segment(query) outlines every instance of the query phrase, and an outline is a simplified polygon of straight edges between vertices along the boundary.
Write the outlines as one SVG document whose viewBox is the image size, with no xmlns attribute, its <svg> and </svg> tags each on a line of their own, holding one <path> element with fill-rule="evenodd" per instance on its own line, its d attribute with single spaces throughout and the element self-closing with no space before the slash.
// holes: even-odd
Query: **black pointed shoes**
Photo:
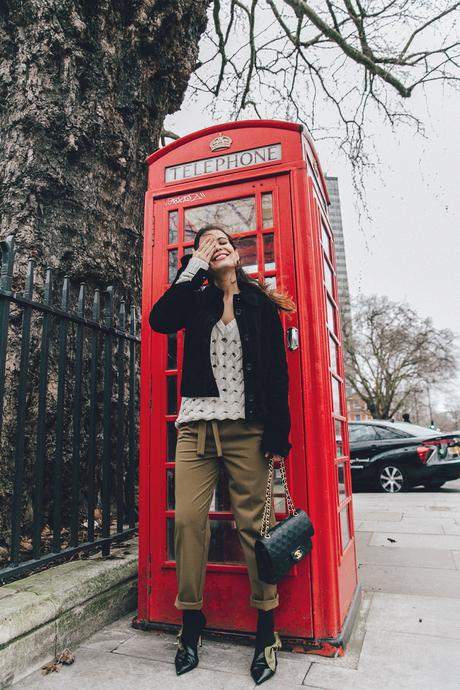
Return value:
<svg viewBox="0 0 460 690">
<path fill-rule="evenodd" d="M 201 633 L 206 624 L 206 619 L 202 611 L 192 612 L 199 615 L 194 615 L 191 621 L 186 617 L 183 625 L 177 634 L 176 638 L 178 649 L 175 658 L 176 675 L 181 675 L 190 671 L 197 667 L 199 661 L 197 648 L 199 643 L 201 647 Z"/>
<path fill-rule="evenodd" d="M 266 681 L 274 675 L 277 667 L 276 651 L 282 648 L 282 644 L 280 638 L 277 632 L 275 630 L 274 635 L 275 640 L 273 644 L 267 646 L 258 652 L 256 650 L 251 666 L 251 675 L 256 684 L 259 685 Z"/>
<path fill-rule="evenodd" d="M 176 636 L 178 648 L 175 658 L 176 675 L 182 675 L 196 668 L 199 662 L 198 653 L 198 645 L 201 646 L 201 634 L 206 624 L 206 619 L 202 611 L 194 611 L 185 613 L 183 625 Z M 281 649 L 282 645 L 279 635 L 275 630 L 273 643 L 264 647 L 259 651 L 256 647 L 251 666 L 251 675 L 256 684 L 260 685 L 275 674 L 277 665 L 276 651 Z"/>
</svg>

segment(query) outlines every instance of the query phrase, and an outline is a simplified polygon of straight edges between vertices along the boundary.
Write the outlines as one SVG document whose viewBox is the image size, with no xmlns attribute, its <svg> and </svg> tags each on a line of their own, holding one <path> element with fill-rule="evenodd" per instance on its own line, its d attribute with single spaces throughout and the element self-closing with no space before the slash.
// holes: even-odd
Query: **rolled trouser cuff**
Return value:
<svg viewBox="0 0 460 690">
<path fill-rule="evenodd" d="M 257 599 L 251 596 L 250 599 L 250 606 L 259 609 L 266 611 L 273 609 L 279 606 L 279 596 L 280 595 L 276 594 L 275 598 L 263 600 Z"/>
<path fill-rule="evenodd" d="M 175 607 L 180 610 L 201 610 L 201 609 L 203 605 L 203 599 L 197 602 L 186 602 L 180 601 L 179 597 L 177 595 L 175 602 Z"/>
</svg>

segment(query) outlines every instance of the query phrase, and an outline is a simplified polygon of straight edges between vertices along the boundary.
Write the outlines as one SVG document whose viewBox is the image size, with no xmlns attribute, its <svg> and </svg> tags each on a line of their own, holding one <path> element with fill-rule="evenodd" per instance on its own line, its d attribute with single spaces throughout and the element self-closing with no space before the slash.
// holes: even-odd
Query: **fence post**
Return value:
<svg viewBox="0 0 460 690">
<path fill-rule="evenodd" d="M 46 310 L 43 314 L 41 343 L 40 350 L 39 381 L 38 410 L 35 476 L 35 489 L 33 499 L 33 513 L 34 517 L 33 530 L 33 557 L 39 560 L 41 552 L 41 536 L 42 516 L 43 486 L 45 460 L 46 422 L 46 399 L 48 375 L 48 363 L 51 325 L 51 313 Z M 44 298 L 44 305 L 51 306 L 52 300 L 53 275 L 52 269 L 48 267 L 45 275 Z"/>
<path fill-rule="evenodd" d="M 113 287 L 109 286 L 105 291 L 106 297 L 104 307 L 104 324 L 109 330 L 105 333 L 104 354 L 104 383 L 103 438 L 102 481 L 102 537 L 106 538 L 110 536 L 110 493 L 111 487 L 110 474 L 111 416 L 112 380 L 112 352 L 113 336 L 112 332 L 113 326 Z M 110 543 L 107 542 L 102 545 L 102 556 L 105 557 L 109 555 L 110 551 Z"/>
<path fill-rule="evenodd" d="M 19 560 L 21 529 L 23 482 L 24 468 L 25 429 L 28 373 L 30 348 L 30 330 L 32 311 L 32 306 L 25 304 L 23 310 L 18 395 L 18 409 L 16 427 L 15 460 L 15 473 L 13 495 L 11 550 L 11 560 L 13 565 L 17 565 Z M 35 260 L 29 259 L 27 266 L 24 298 L 32 301 L 33 294 L 34 268 Z"/>
<path fill-rule="evenodd" d="M 62 472 L 63 432 L 63 420 L 65 385 L 65 372 L 67 353 L 67 342 L 68 320 L 61 315 L 59 326 L 59 345 L 58 368 L 58 379 L 56 421 L 56 444 L 54 461 L 53 520 L 53 552 L 58 553 L 61 549 L 61 506 Z M 70 276 L 64 276 L 61 303 L 61 310 L 68 313 L 69 302 Z"/>
<path fill-rule="evenodd" d="M 0 442 L 2 433 L 3 419 L 3 406 L 5 387 L 5 369 L 8 335 L 9 313 L 10 303 L 8 299 L 0 299 Z M 9 235 L 6 239 L 0 242 L 0 247 L 2 255 L 2 264 L 0 282 L 0 289 L 7 294 L 11 292 L 15 251 L 14 240 L 14 235 Z"/>
<path fill-rule="evenodd" d="M 83 324 L 80 320 L 76 326 L 75 381 L 75 387 L 73 417 L 72 461 L 72 493 L 71 516 L 70 546 L 78 546 L 79 510 L 79 493 L 80 483 L 79 479 L 80 461 L 80 448 L 82 385 L 83 330 Z M 83 319 L 85 315 L 85 283 L 80 283 L 77 310 L 77 315 Z"/>
</svg>

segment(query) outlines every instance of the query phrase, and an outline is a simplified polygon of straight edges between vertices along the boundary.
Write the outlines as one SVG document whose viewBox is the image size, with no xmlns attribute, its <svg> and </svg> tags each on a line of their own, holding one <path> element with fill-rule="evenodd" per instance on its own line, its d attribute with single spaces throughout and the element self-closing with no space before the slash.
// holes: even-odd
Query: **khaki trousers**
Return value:
<svg viewBox="0 0 460 690">
<path fill-rule="evenodd" d="M 175 605 L 178 609 L 201 609 L 203 604 L 203 592 L 210 537 L 210 530 L 208 514 L 219 471 L 219 464 L 223 462 L 228 478 L 228 487 L 231 505 L 248 570 L 251 587 L 250 606 L 267 611 L 279 605 L 276 585 L 265 584 L 258 579 L 254 548 L 255 539 L 259 535 L 265 501 L 269 464 L 260 447 L 264 423 L 239 420 L 201 420 L 184 424 L 179 427 L 176 449 L 175 492 L 176 505 L 175 522 L 175 553 L 178 590 Z M 276 524 L 272 506 L 271 525 Z"/>
</svg>

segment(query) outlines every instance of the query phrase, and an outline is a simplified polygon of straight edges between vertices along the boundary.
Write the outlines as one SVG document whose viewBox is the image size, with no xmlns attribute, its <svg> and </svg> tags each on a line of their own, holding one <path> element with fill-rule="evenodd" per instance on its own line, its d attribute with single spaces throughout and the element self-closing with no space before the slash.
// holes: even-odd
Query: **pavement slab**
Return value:
<svg viewBox="0 0 460 690">
<path fill-rule="evenodd" d="M 354 670 L 313 664 L 304 681 L 313 687 L 347 690 L 423 690 L 458 690 L 460 686 L 460 655 L 458 655 L 458 640 L 428 635 L 419 635 L 371 628 L 367 630 L 358 669 Z"/>
<path fill-rule="evenodd" d="M 460 598 L 455 599 L 423 596 L 381 593 L 374 593 L 372 600 L 372 606 L 367 617 L 366 626 L 367 630 L 407 633 L 418 635 L 431 635 L 435 637 L 443 637 L 447 639 L 460 639 Z"/>
<path fill-rule="evenodd" d="M 397 593 L 425 596 L 436 596 L 440 598 L 460 598 L 460 571 L 443 569 L 427 568 L 414 568 L 390 566 L 368 565 L 359 565 L 359 580 L 366 591 Z"/>
<path fill-rule="evenodd" d="M 95 634 L 82 643 L 79 648 L 92 650 L 94 651 L 98 650 L 102 652 L 113 652 L 123 643 L 133 637 L 137 637 L 137 631 L 133 629 L 131 633 L 127 631 L 114 630 L 110 630 L 104 628 Z"/>
<path fill-rule="evenodd" d="M 355 510 L 354 512 L 355 522 L 360 521 L 377 521 L 382 520 L 388 522 L 399 522 L 403 516 L 403 512 L 395 512 L 388 510 L 365 510 L 361 511 Z"/>
<path fill-rule="evenodd" d="M 459 521 L 452 524 L 444 524 L 443 522 L 443 530 L 445 534 L 450 535 L 460 535 L 460 521 Z"/>
<path fill-rule="evenodd" d="M 395 537 L 396 541 L 391 543 L 388 538 L 390 535 L 374 532 L 369 542 L 370 546 L 383 546 L 387 548 L 431 548 L 443 550 L 460 550 L 460 536 L 440 534 L 436 535 L 428 534 L 399 534 Z"/>
<path fill-rule="evenodd" d="M 44 676 L 41 672 L 36 672 L 14 686 L 15 690 L 87 690 L 200 690 L 207 687 L 216 690 L 252 690 L 255 685 L 251 677 L 219 672 L 198 667 L 193 672 L 180 677 L 176 676 L 173 660 L 153 663 L 143 658 L 99 652 L 80 648 L 76 653 L 76 659 L 72 666 L 64 667 L 57 673 L 51 673 Z"/>
<path fill-rule="evenodd" d="M 444 551 L 439 549 L 417 548 L 386 548 L 383 546 L 378 546 L 358 545 L 357 550 L 360 567 L 364 565 L 395 566 L 405 566 L 414 568 L 456 569 L 455 552 L 451 551 Z"/>
<path fill-rule="evenodd" d="M 403 533 L 414 534 L 443 534 L 444 521 L 422 520 L 407 519 L 403 518 L 400 522 L 375 521 L 362 521 L 356 529 L 367 532 L 371 532 L 395 534 Z M 451 524 L 454 524 L 453 519 Z"/>
</svg>

